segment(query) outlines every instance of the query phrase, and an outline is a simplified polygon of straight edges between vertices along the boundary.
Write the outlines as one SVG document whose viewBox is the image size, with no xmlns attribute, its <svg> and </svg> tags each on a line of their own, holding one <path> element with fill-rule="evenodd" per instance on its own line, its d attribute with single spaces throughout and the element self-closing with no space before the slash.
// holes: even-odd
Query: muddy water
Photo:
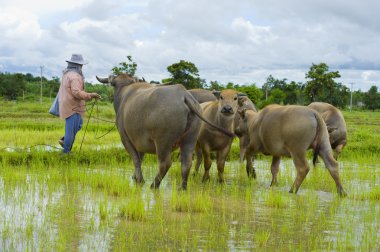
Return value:
<svg viewBox="0 0 380 252">
<path fill-rule="evenodd" d="M 225 172 L 225 182 L 222 186 L 216 182 L 216 167 L 212 166 L 211 181 L 205 185 L 200 182 L 201 174 L 190 178 L 188 194 L 191 200 L 200 195 L 210 201 L 212 206 L 203 211 L 179 211 L 173 208 L 173 191 L 180 180 L 179 164 L 175 163 L 163 181 L 159 192 L 148 189 L 157 171 L 156 164 L 152 162 L 144 165 L 145 185 L 136 188 L 131 178 L 133 169 L 131 164 L 121 167 L 89 167 L 40 169 L 36 170 L 23 168 L 17 169 L 16 176 L 9 176 L 10 171 L 0 172 L 0 251 L 51 250 L 78 250 L 82 251 L 133 250 L 248 250 L 256 249 L 275 250 L 357 250 L 376 251 L 380 249 L 380 200 L 357 199 L 353 195 L 372 190 L 380 185 L 380 166 L 376 164 L 354 164 L 350 162 L 341 162 L 341 171 L 343 184 L 350 196 L 344 199 L 337 197 L 333 181 L 326 171 L 320 167 L 312 169 L 297 195 L 287 193 L 295 176 L 293 164 L 290 160 L 282 161 L 279 176 L 279 186 L 273 189 L 269 188 L 270 179 L 269 160 L 260 160 L 255 163 L 257 174 L 257 181 L 251 181 L 246 178 L 245 169 L 236 162 L 228 163 Z M 121 215 L 121 207 L 136 203 L 140 199 L 144 205 L 142 220 L 129 219 Z M 125 179 L 125 183 L 130 185 L 127 193 L 115 193 L 119 188 L 110 189 L 121 176 Z M 99 184 L 99 176 L 111 183 Z"/>
</svg>

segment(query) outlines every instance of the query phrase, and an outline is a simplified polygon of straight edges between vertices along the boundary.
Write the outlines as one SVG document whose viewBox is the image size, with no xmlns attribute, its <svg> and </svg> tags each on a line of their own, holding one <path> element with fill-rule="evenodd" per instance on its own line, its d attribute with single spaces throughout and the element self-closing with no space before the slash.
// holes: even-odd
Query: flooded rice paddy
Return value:
<svg viewBox="0 0 380 252">
<path fill-rule="evenodd" d="M 132 180 L 133 165 L 122 147 L 116 129 L 102 138 L 97 138 L 112 129 L 113 124 L 91 121 L 81 150 L 84 129 L 78 133 L 72 156 L 62 156 L 56 142 L 63 134 L 64 122 L 49 115 L 50 102 L 40 104 L 24 102 L 0 102 L 0 213 L 0 251 L 253 251 L 380 251 L 380 241 L 380 112 L 343 112 L 347 122 L 349 141 L 339 160 L 342 184 L 349 195 L 345 198 L 337 196 L 335 184 L 322 163 L 311 169 L 296 195 L 288 193 L 295 177 L 295 169 L 291 159 L 284 159 L 281 163 L 278 187 L 271 188 L 270 157 L 259 156 L 255 163 L 257 180 L 248 179 L 244 167 L 238 161 L 238 144 L 235 140 L 225 170 L 225 184 L 217 183 L 215 161 L 211 169 L 211 181 L 205 184 L 201 182 L 202 172 L 196 176 L 190 176 L 187 191 L 179 191 L 181 172 L 177 154 L 173 155 L 174 162 L 158 190 L 150 190 L 150 184 L 158 171 L 155 156 L 146 155 L 143 165 L 143 173 L 146 183 L 137 187 Z M 100 106 L 101 117 L 112 121 L 114 115 L 111 104 L 105 103 Z"/>
<path fill-rule="evenodd" d="M 262 157 L 256 162 L 257 180 L 248 180 L 244 167 L 234 161 L 227 164 L 224 185 L 216 182 L 216 166 L 212 167 L 211 181 L 205 184 L 201 182 L 201 174 L 190 177 L 189 188 L 186 192 L 177 190 L 181 178 L 179 162 L 175 162 L 157 192 L 148 188 L 157 171 L 154 157 L 148 157 L 144 165 L 143 173 L 147 183 L 137 187 L 132 180 L 133 165 L 129 161 L 124 165 L 81 165 L 57 155 L 59 165 L 44 168 L 39 164 L 32 164 L 26 167 L 2 167 L 0 173 L 0 251 L 46 250 L 115 251 L 168 250 L 246 250 L 260 249 L 271 250 L 353 250 L 378 251 L 380 241 L 380 202 L 379 197 L 380 167 L 376 162 L 365 164 L 344 161 L 340 163 L 343 184 L 349 196 L 343 199 L 338 197 L 333 181 L 321 163 L 311 170 L 297 195 L 287 193 L 295 176 L 295 170 L 291 159 L 282 160 L 279 176 L 279 187 L 269 189 L 270 177 L 270 159 Z"/>
</svg>

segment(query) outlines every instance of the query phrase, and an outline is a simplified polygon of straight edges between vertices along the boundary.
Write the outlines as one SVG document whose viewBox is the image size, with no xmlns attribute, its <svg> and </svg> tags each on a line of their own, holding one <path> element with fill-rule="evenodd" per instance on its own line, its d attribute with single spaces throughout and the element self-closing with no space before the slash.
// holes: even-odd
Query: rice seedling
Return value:
<svg viewBox="0 0 380 252">
<path fill-rule="evenodd" d="M 41 250 L 94 250 L 139 251 L 160 250 L 164 251 L 181 250 L 239 250 L 332 251 L 378 251 L 380 242 L 379 220 L 380 212 L 380 167 L 378 163 L 380 130 L 380 112 L 344 112 L 348 128 L 348 143 L 339 158 L 340 172 L 342 183 L 348 194 L 347 198 L 342 199 L 337 196 L 334 182 L 322 163 L 311 169 L 297 195 L 287 193 L 296 176 L 292 159 L 283 158 L 278 176 L 279 186 L 271 188 L 270 158 L 259 154 L 254 162 L 257 174 L 257 180 L 247 179 L 245 167 L 238 162 L 238 143 L 235 139 L 225 170 L 225 184 L 220 184 L 214 179 L 207 183 L 202 183 L 199 177 L 190 177 L 187 191 L 178 191 L 181 174 L 178 152 L 172 153 L 173 164 L 159 190 L 150 190 L 147 184 L 136 186 L 132 180 L 133 164 L 122 146 L 117 132 L 113 131 L 101 139 L 97 139 L 95 134 L 109 129 L 109 123 L 95 120 L 90 122 L 84 143 L 79 153 L 83 130 L 79 133 L 71 156 L 63 157 L 58 149 L 31 146 L 41 144 L 57 146 L 56 140 L 63 134 L 63 122 L 47 114 L 50 103 L 36 104 L 31 102 L 19 103 L 0 102 L 2 109 L 0 113 L 0 236 L 0 251 Z M 143 173 L 146 181 L 152 181 L 157 172 L 156 156 L 146 155 L 143 164 Z M 114 120 L 112 105 L 104 103 L 99 106 L 99 117 Z M 217 169 L 214 163 L 211 169 L 211 178 L 216 178 Z"/>
<path fill-rule="evenodd" d="M 269 231 L 264 231 L 266 230 L 259 232 L 255 233 L 254 238 L 254 242 L 257 247 L 262 247 L 266 246 L 269 239 L 271 235 L 271 232 Z"/>
<path fill-rule="evenodd" d="M 119 208 L 119 212 L 118 216 L 122 218 L 126 218 L 127 220 L 134 221 L 141 221 L 145 219 L 146 217 L 145 203 L 140 194 L 140 193 L 133 192 L 128 202 L 120 205 Z"/>
</svg>

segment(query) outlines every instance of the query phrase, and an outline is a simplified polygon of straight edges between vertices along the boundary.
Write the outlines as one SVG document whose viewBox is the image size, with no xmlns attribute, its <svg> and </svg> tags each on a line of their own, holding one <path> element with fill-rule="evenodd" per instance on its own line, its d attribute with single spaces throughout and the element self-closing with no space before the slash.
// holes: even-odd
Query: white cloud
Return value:
<svg viewBox="0 0 380 252">
<path fill-rule="evenodd" d="M 41 15 L 54 12 L 60 12 L 65 11 L 74 10 L 81 7 L 86 5 L 92 1 L 90 0 L 53 0 L 55 1 L 47 0 L 36 0 L 32 1 L 26 0 L 0 0 L 2 7 L 14 7 L 20 10 L 28 11 L 37 15 Z"/>
<path fill-rule="evenodd" d="M 15 50 L 19 48 L 28 47 L 28 46 L 32 47 L 35 42 L 40 38 L 43 32 L 40 27 L 38 22 L 38 18 L 34 15 L 32 13 L 14 8 L 10 8 L 8 9 L 0 9 L 0 31 L 2 31 L 2 37 L 0 41 L 0 48 L 2 47 L 11 48 Z"/>
<path fill-rule="evenodd" d="M 138 64 L 138 73 L 147 79 L 158 80 L 168 77 L 167 66 L 182 59 L 193 62 L 198 67 L 201 77 L 208 81 L 215 80 L 225 83 L 230 81 L 243 84 L 256 82 L 260 86 L 271 73 L 276 78 L 298 81 L 305 81 L 304 77 L 312 63 L 326 62 L 332 70 L 339 70 L 342 76 L 339 81 L 345 84 L 355 82 L 357 87 L 365 90 L 379 80 L 380 54 L 377 48 L 380 43 L 380 16 L 376 14 L 380 6 L 380 2 L 369 0 L 365 4 L 339 0 L 306 2 L 298 0 L 277 1 L 271 0 L 206 1 L 198 0 L 138 0 L 122 1 L 90 0 L 42 1 L 0 0 L 0 32 L 2 36 L 0 43 L 0 57 L 1 71 L 28 71 L 36 75 L 40 65 L 45 65 L 45 74 L 58 77 L 65 66 L 65 61 L 73 53 L 81 53 L 91 62 L 84 69 L 87 80 L 95 80 L 95 74 L 107 75 L 112 67 L 125 60 L 127 55 L 131 55 Z"/>
</svg>

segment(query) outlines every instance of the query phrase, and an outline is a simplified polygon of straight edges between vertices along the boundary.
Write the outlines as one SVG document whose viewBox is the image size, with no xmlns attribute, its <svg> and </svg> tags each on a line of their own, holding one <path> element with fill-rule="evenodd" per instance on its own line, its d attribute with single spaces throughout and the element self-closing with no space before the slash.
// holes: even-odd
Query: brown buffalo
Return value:
<svg viewBox="0 0 380 252">
<path fill-rule="evenodd" d="M 297 171 L 297 176 L 289 192 L 297 192 L 309 170 L 309 165 L 305 155 L 308 149 L 314 149 L 314 164 L 318 155 L 322 158 L 325 164 L 336 184 L 337 190 L 340 195 L 345 196 L 346 194 L 340 182 L 338 164 L 333 157 L 331 147 L 329 141 L 327 128 L 320 115 L 315 111 L 307 107 L 291 105 L 287 106 L 271 105 L 266 107 L 258 113 L 251 111 L 245 111 L 241 112 L 241 118 L 239 122 L 239 130 L 249 134 L 249 143 L 247 147 L 246 156 L 247 163 L 246 168 L 248 176 L 254 175 L 254 169 L 252 165 L 252 159 L 255 154 L 260 152 L 266 155 L 272 155 L 273 157 L 271 166 L 272 178 L 271 186 L 277 185 L 277 176 L 279 168 L 280 158 L 283 156 L 291 156 Z"/>
<path fill-rule="evenodd" d="M 109 83 L 113 86 L 115 91 L 114 98 L 114 107 L 116 114 L 116 124 L 123 144 L 125 148 L 131 156 L 135 167 L 133 178 L 140 184 L 144 181 L 141 169 L 143 158 L 145 153 L 157 154 L 159 165 L 159 171 L 154 181 L 151 185 L 152 188 L 158 188 L 162 180 L 165 176 L 172 163 L 171 158 L 171 152 L 179 146 L 181 154 L 182 188 L 186 190 L 188 176 L 192 161 L 192 156 L 200 126 L 200 119 L 205 120 L 201 115 L 202 111 L 199 104 L 186 90 L 182 85 L 161 86 L 157 87 L 145 82 L 136 82 L 136 79 L 126 74 L 122 74 L 117 76 L 111 76 L 108 78 L 96 78 L 103 83 Z M 217 126 L 214 126 L 226 134 L 232 137 L 231 133 Z"/>
<path fill-rule="evenodd" d="M 190 89 L 188 90 L 199 103 L 205 103 L 203 102 L 213 101 L 217 100 L 216 96 L 214 95 L 212 91 L 203 89 Z"/>
<path fill-rule="evenodd" d="M 246 149 L 247 144 L 248 146 L 249 139 L 248 134 L 240 134 L 237 130 L 238 124 L 239 126 L 240 113 L 236 113 L 234 121 L 234 131 L 236 135 L 237 135 L 239 139 L 240 155 L 240 162 L 243 162 L 245 155 Z M 253 110 L 251 111 L 257 112 L 258 110 L 255 105 L 247 96 L 242 96 L 238 103 L 239 105 L 238 111 L 249 110 Z"/>
<path fill-rule="evenodd" d="M 205 171 L 202 181 L 210 180 L 209 171 L 212 162 L 210 155 L 212 151 L 217 151 L 217 160 L 218 178 L 219 182 L 223 182 L 223 176 L 225 161 L 230 150 L 233 138 L 220 133 L 206 124 L 202 122 L 200 131 L 198 137 L 197 145 L 196 149 L 197 159 L 195 167 L 195 173 L 198 173 L 200 164 L 201 164 L 203 154 Z M 201 104 L 203 111 L 202 115 L 210 121 L 228 131 L 234 131 L 234 119 L 238 106 L 238 99 L 244 95 L 234 90 L 227 89 L 222 91 L 214 91 L 214 93 L 219 100 L 203 103 Z"/>
<path fill-rule="evenodd" d="M 187 91 L 189 91 L 199 103 L 201 103 L 218 100 L 217 99 L 215 95 L 214 95 L 212 91 L 207 90 L 203 89 L 191 89 Z M 238 104 L 239 105 L 238 110 L 243 110 L 243 109 L 256 111 L 257 112 L 258 110 L 254 103 L 246 96 L 241 96 L 243 97 L 239 97 Z M 239 138 L 240 154 L 240 161 L 243 162 L 245 155 L 245 146 L 247 146 L 248 136 L 245 134 L 239 135 L 241 134 L 237 134 L 238 138 Z M 239 117 L 240 117 L 239 113 L 235 113 L 234 124 L 234 129 L 235 131 L 239 121 Z"/>
<path fill-rule="evenodd" d="M 307 106 L 317 111 L 322 117 L 327 127 L 329 134 L 329 138 L 331 146 L 334 151 L 334 157 L 336 160 L 341 152 L 345 146 L 347 142 L 347 133 L 346 124 L 343 115 L 339 109 L 328 103 L 320 102 L 313 102 Z"/>
</svg>

